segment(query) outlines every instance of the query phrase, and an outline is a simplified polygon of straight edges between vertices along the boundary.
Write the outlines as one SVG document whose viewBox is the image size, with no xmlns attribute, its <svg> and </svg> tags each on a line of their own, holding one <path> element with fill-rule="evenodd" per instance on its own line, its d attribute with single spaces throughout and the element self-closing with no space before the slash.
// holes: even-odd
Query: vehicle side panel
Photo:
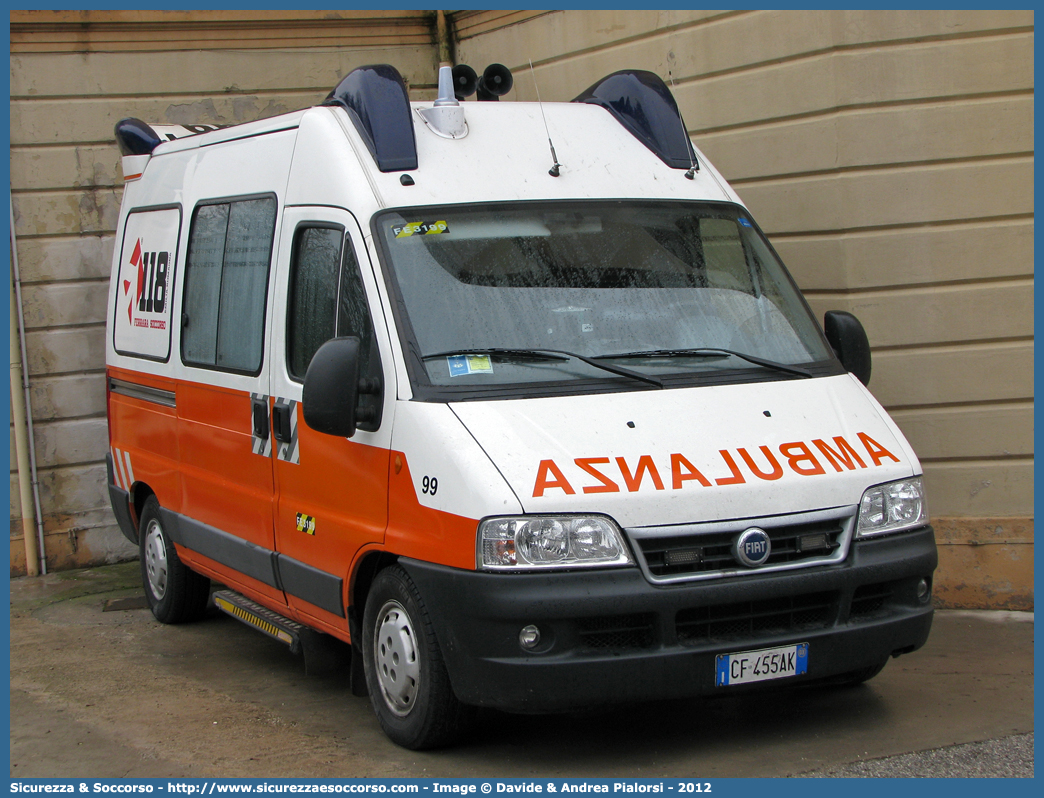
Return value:
<svg viewBox="0 0 1044 798">
<path fill-rule="evenodd" d="M 176 409 L 156 402 L 122 393 L 108 392 L 108 410 L 111 448 L 116 484 L 123 490 L 132 491 L 137 484 L 146 483 L 154 490 L 178 502 L 181 494 L 176 425 Z M 141 385 L 173 392 L 174 382 L 111 368 L 107 376 L 134 385 Z"/>
</svg>

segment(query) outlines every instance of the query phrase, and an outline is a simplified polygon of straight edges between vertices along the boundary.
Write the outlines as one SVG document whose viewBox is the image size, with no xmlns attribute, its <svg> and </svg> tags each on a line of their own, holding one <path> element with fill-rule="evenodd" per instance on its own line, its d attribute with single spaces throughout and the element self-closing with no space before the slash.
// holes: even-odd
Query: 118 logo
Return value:
<svg viewBox="0 0 1044 798">
<path fill-rule="evenodd" d="M 128 317 L 132 325 L 165 328 L 165 321 L 155 321 L 151 323 L 143 319 L 134 319 L 135 306 L 139 313 L 163 314 L 166 308 L 168 277 L 170 261 L 170 253 L 165 251 L 143 252 L 140 237 L 136 243 L 129 263 L 137 270 L 136 291 L 128 306 Z M 124 292 L 129 294 L 131 285 L 130 280 L 124 280 Z"/>
</svg>

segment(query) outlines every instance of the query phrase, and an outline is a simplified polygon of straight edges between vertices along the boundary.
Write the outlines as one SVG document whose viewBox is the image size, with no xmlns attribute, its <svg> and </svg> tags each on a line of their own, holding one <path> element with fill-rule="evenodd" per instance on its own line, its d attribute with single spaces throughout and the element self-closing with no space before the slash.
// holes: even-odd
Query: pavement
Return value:
<svg viewBox="0 0 1044 798">
<path fill-rule="evenodd" d="M 398 748 L 382 735 L 367 699 L 352 697 L 344 676 L 306 677 L 302 661 L 279 643 L 214 610 L 201 622 L 179 626 L 159 625 L 144 606 L 137 562 L 11 580 L 11 777 L 288 777 L 297 778 L 406 777 L 599 778 L 856 777 L 1033 777 L 1033 613 L 937 611 L 930 639 L 923 649 L 892 661 L 878 677 L 857 688 L 807 688 L 620 706 L 555 716 L 517 716 L 484 711 L 473 734 L 453 749 L 417 753 Z"/>
<path fill-rule="evenodd" d="M 1034 734 L 1030 733 L 977 743 L 970 743 L 873 760 L 863 761 L 801 774 L 811 778 L 866 778 L 870 777 L 893 778 L 1034 778 Z"/>
</svg>

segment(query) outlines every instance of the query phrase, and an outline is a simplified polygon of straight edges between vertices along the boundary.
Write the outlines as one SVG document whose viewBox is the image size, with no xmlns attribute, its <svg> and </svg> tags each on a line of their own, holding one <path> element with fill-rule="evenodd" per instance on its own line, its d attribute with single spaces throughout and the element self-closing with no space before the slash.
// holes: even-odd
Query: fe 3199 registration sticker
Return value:
<svg viewBox="0 0 1044 798">
<path fill-rule="evenodd" d="M 430 235 L 448 233 L 449 231 L 446 221 L 424 221 L 420 222 L 412 222 L 399 225 L 393 225 L 391 229 L 395 238 L 405 238 L 417 235 Z"/>
<path fill-rule="evenodd" d="M 809 647 L 807 643 L 762 650 L 717 655 L 715 686 L 726 686 L 788 677 L 807 673 Z"/>
</svg>

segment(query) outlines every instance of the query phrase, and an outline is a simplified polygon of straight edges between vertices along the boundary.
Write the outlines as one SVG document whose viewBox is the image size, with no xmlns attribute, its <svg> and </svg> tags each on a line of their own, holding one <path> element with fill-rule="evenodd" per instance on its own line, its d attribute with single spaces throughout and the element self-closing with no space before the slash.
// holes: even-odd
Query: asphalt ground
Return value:
<svg viewBox="0 0 1044 798">
<path fill-rule="evenodd" d="M 11 777 L 293 777 L 697 778 L 758 777 L 1027 777 L 1033 775 L 1033 613 L 938 611 L 929 641 L 921 650 L 892 661 L 879 676 L 858 688 L 804 688 L 620 706 L 556 716 L 519 716 L 483 712 L 473 733 L 454 749 L 416 753 L 396 747 L 381 733 L 367 699 L 352 697 L 343 676 L 305 676 L 302 661 L 281 644 L 214 610 L 199 623 L 177 626 L 159 625 L 144 606 L 137 562 L 11 581 Z"/>
<path fill-rule="evenodd" d="M 813 778 L 1034 778 L 1034 734 L 1030 733 L 977 743 L 969 743 L 872 760 L 867 760 L 798 775 Z"/>
</svg>

